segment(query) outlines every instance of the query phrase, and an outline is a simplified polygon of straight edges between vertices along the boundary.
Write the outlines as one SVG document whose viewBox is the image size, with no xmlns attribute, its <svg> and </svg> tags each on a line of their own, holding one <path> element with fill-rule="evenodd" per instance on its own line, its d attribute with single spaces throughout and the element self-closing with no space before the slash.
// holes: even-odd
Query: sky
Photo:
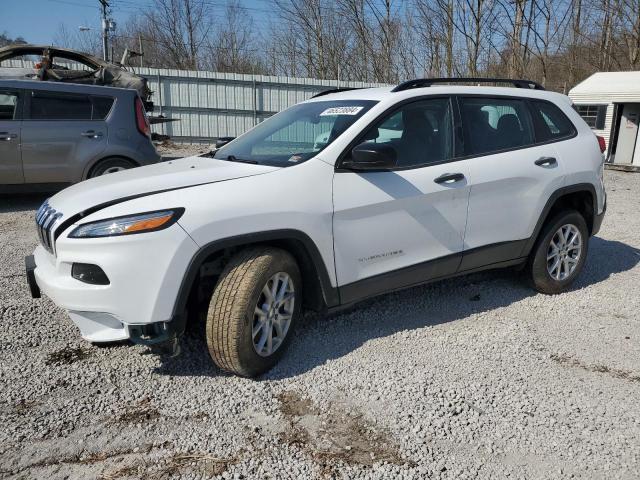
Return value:
<svg viewBox="0 0 640 480">
<path fill-rule="evenodd" d="M 99 0 L 0 0 L 0 33 L 5 33 L 12 38 L 22 36 L 27 42 L 37 44 L 51 44 L 62 22 L 70 29 L 76 29 L 81 26 L 99 30 L 101 26 Z M 130 15 L 148 8 L 150 0 L 109 0 L 112 7 L 112 17 L 118 23 L 123 24 Z M 265 11 L 264 0 L 245 0 L 240 3 L 250 11 L 260 13 Z M 226 0 L 211 0 L 211 4 L 215 9 L 219 6 L 222 10 L 226 4 Z"/>
</svg>

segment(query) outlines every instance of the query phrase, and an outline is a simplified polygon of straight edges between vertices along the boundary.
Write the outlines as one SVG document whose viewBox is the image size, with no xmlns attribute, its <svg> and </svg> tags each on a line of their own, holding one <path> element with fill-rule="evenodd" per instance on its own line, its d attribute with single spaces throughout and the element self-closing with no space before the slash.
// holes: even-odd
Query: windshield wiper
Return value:
<svg viewBox="0 0 640 480">
<path fill-rule="evenodd" d="M 228 161 L 251 164 L 258 164 L 258 162 L 254 160 L 246 159 L 240 159 L 236 157 L 233 155 L 228 155 L 226 159 Z"/>
</svg>

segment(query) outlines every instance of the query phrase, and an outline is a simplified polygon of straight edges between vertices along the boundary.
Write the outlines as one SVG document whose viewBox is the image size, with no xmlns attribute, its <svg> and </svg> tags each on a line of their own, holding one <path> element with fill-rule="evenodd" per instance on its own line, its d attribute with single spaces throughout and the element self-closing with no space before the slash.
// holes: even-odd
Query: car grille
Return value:
<svg viewBox="0 0 640 480">
<path fill-rule="evenodd" d="M 43 247 L 51 253 L 53 253 L 54 240 L 53 233 L 53 228 L 57 220 L 62 217 L 62 213 L 57 211 L 51 207 L 46 200 L 38 210 L 35 217 L 39 239 Z"/>
</svg>

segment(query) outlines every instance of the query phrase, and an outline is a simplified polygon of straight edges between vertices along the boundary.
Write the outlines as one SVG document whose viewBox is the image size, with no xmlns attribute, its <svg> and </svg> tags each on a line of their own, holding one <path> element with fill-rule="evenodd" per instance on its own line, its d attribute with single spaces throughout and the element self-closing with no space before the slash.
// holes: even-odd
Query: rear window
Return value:
<svg viewBox="0 0 640 480">
<path fill-rule="evenodd" d="M 465 136 L 465 149 L 467 155 L 479 155 L 532 145 L 534 139 L 530 116 L 524 100 L 504 98 L 470 97 L 462 99 L 462 105 Z"/>
<path fill-rule="evenodd" d="M 92 119 L 97 120 L 101 120 L 105 119 L 108 115 L 114 103 L 114 99 L 109 97 L 100 97 L 92 96 L 93 110 Z"/>
<path fill-rule="evenodd" d="M 531 101 L 534 110 L 533 114 L 536 121 L 536 136 L 538 142 L 550 141 L 567 137 L 572 136 L 575 131 L 573 125 L 563 112 L 556 106 L 549 102 Z"/>
<path fill-rule="evenodd" d="M 110 97 L 92 96 L 64 93 L 38 92 L 33 92 L 30 103 L 30 119 L 35 120 L 104 120 L 108 115 L 114 103 L 114 99 Z"/>
<path fill-rule="evenodd" d="M 92 116 L 92 104 L 88 96 L 82 95 L 37 92 L 33 92 L 30 103 L 30 119 L 35 120 L 91 120 Z"/>
</svg>

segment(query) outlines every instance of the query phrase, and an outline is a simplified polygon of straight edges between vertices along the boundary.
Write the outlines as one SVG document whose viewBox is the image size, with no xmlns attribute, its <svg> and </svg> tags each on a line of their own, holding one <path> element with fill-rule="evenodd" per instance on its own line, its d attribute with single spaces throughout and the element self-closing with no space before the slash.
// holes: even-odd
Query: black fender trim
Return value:
<svg viewBox="0 0 640 480">
<path fill-rule="evenodd" d="M 589 192 L 592 197 L 592 204 L 594 209 L 593 216 L 594 225 L 592 229 L 595 230 L 597 213 L 597 196 L 595 188 L 591 183 L 581 183 L 559 188 L 555 190 L 546 203 L 542 211 L 532 234 L 525 244 L 520 255 L 522 257 L 528 256 L 532 250 L 538 238 L 539 234 L 547 219 L 552 208 L 558 199 L 569 194 L 581 192 Z M 592 231 L 593 235 L 596 232 Z"/>
<path fill-rule="evenodd" d="M 332 286 L 327 269 L 317 246 L 309 236 L 299 230 L 289 229 L 282 229 L 239 235 L 214 241 L 200 248 L 191 260 L 182 280 L 174 305 L 172 318 L 181 318 L 186 310 L 188 300 L 191 289 L 198 276 L 200 267 L 207 257 L 217 252 L 231 248 L 268 242 L 297 241 L 301 243 L 312 262 L 322 291 L 325 307 L 330 308 L 340 304 L 338 289 Z"/>
<path fill-rule="evenodd" d="M 599 231 L 601 227 L 606 211 L 607 208 L 606 195 L 603 208 L 603 211 L 599 214 L 594 213 L 593 227 L 592 229 L 591 236 L 596 235 Z"/>
</svg>

